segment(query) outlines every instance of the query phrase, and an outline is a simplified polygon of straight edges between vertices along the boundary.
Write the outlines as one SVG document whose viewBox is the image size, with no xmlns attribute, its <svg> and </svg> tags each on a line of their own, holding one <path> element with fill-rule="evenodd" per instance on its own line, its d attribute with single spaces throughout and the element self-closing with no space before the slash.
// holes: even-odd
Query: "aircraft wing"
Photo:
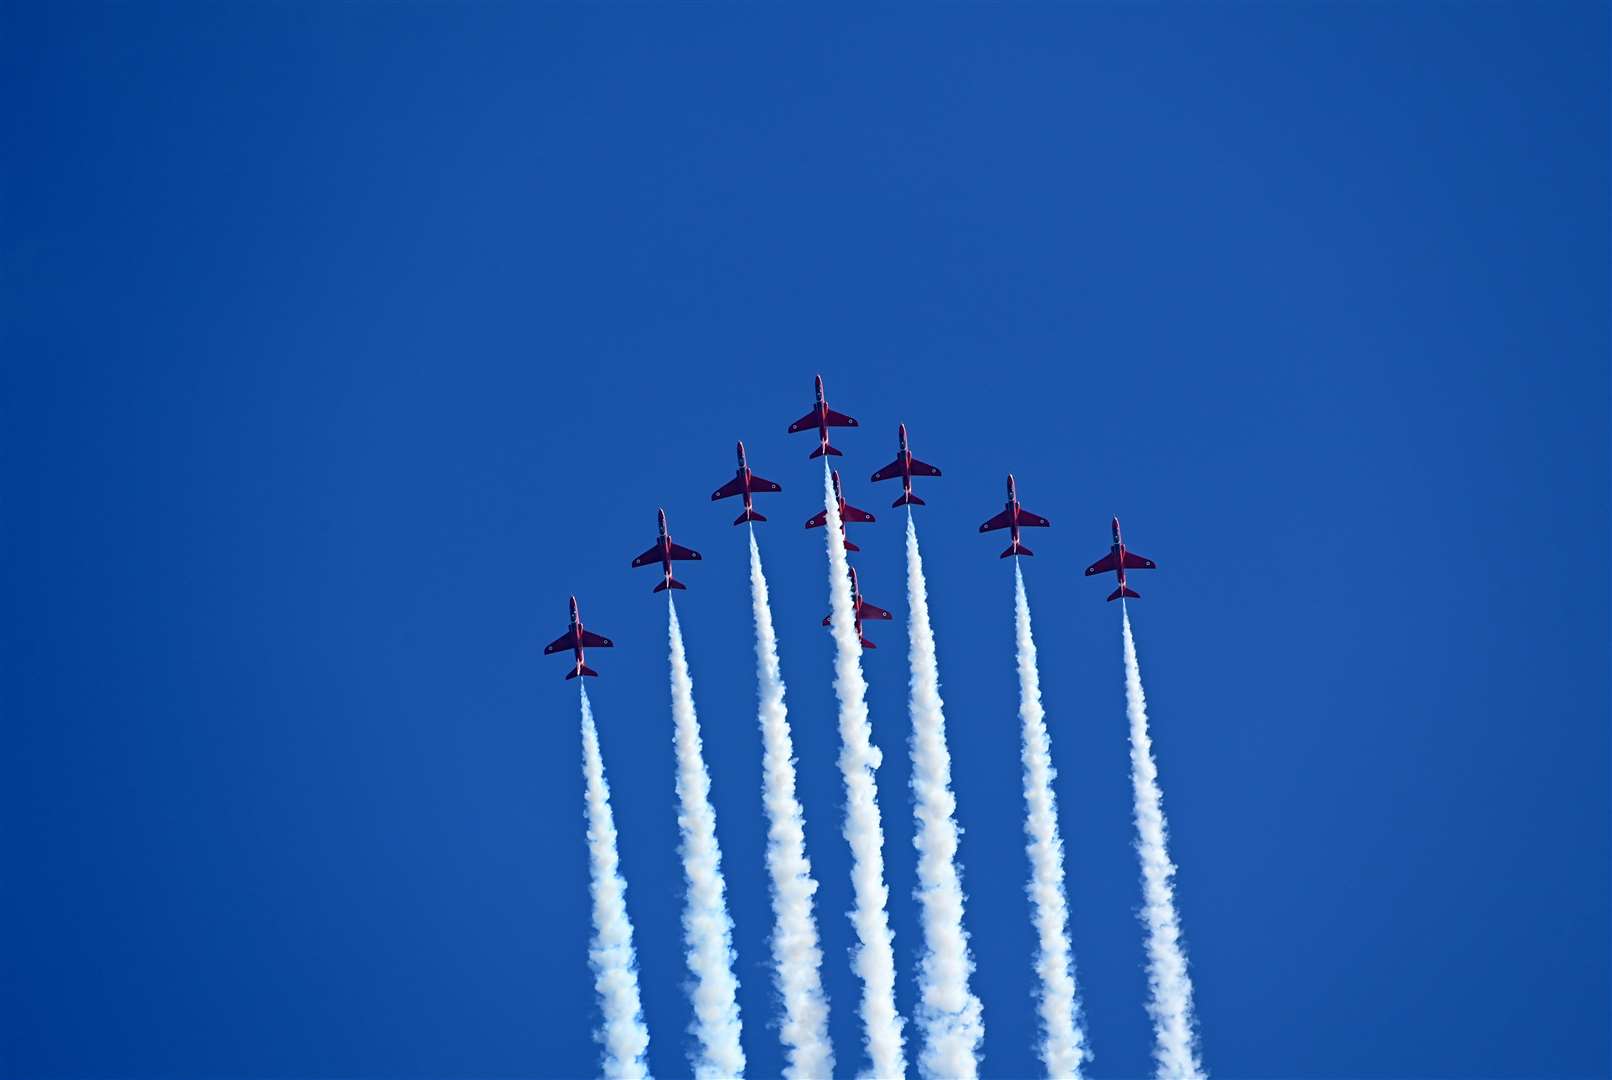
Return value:
<svg viewBox="0 0 1612 1080">
<path fill-rule="evenodd" d="M 546 646 L 542 652 L 547 655 L 573 648 L 574 644 L 573 630 L 568 629 L 566 633 Z"/>
<path fill-rule="evenodd" d="M 827 516 L 826 509 L 819 512 L 805 522 L 805 528 L 815 528 L 822 527 L 826 524 Z"/>
<path fill-rule="evenodd" d="M 1126 550 L 1124 561 L 1124 566 L 1128 569 L 1157 569 L 1156 563 L 1151 560 Z"/>
<path fill-rule="evenodd" d="M 893 478 L 902 475 L 902 462 L 898 459 L 881 468 L 872 475 L 871 480 L 876 482 Z"/>
<path fill-rule="evenodd" d="M 997 530 L 1009 527 L 1012 523 L 1012 514 L 1005 508 L 1004 510 L 982 524 L 979 528 L 980 533 Z"/>
<path fill-rule="evenodd" d="M 673 560 L 699 560 L 703 557 L 698 552 L 678 544 L 669 543 L 669 558 Z"/>
<path fill-rule="evenodd" d="M 714 501 L 742 494 L 744 490 L 744 485 L 739 477 L 735 477 L 711 494 L 711 500 Z"/>
<path fill-rule="evenodd" d="M 869 603 L 863 600 L 857 613 L 861 619 L 886 620 L 892 620 L 893 616 L 890 612 Z"/>
<path fill-rule="evenodd" d="M 875 517 L 870 513 L 847 504 L 842 509 L 841 513 L 843 521 L 854 523 L 869 523 L 875 521 Z"/>
<path fill-rule="evenodd" d="M 661 561 L 661 549 L 659 544 L 656 544 L 632 560 L 632 567 L 638 567 Z"/>
<path fill-rule="evenodd" d="M 817 427 L 818 417 L 817 411 L 815 408 L 804 416 L 790 425 L 788 429 L 788 433 L 793 433 Z"/>
<path fill-rule="evenodd" d="M 1021 508 L 1019 516 L 1019 523 L 1021 527 L 1049 527 L 1050 523 L 1047 519 L 1025 511 Z"/>
<path fill-rule="evenodd" d="M 825 409 L 824 416 L 826 425 L 832 427 L 854 427 L 859 426 L 857 420 L 849 416 L 830 409 Z"/>
<path fill-rule="evenodd" d="M 1112 551 L 1110 553 L 1088 567 L 1085 571 L 1086 577 L 1101 573 L 1113 571 L 1118 569 L 1118 564 Z"/>
<path fill-rule="evenodd" d="M 781 492 L 781 485 L 769 480 L 764 479 L 752 473 L 750 479 L 752 492 Z"/>
<path fill-rule="evenodd" d="M 933 466 L 913 458 L 909 467 L 913 476 L 923 476 L 938 477 L 942 475 L 940 470 Z"/>
<path fill-rule="evenodd" d="M 581 644 L 586 647 L 598 648 L 613 647 L 613 641 L 601 635 L 588 631 L 584 630 L 582 636 Z"/>
</svg>

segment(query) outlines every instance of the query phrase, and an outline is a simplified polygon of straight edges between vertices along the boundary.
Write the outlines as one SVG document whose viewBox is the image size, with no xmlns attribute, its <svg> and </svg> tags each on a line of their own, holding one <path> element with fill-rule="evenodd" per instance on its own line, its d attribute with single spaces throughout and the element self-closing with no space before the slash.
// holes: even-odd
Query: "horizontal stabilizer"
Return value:
<svg viewBox="0 0 1612 1080">
<path fill-rule="evenodd" d="M 863 637 L 859 639 L 864 649 L 873 649 L 877 647 L 873 642 Z"/>
<path fill-rule="evenodd" d="M 925 501 L 916 495 L 908 493 L 899 498 L 892 503 L 892 507 L 899 507 L 905 505 L 926 505 Z"/>
<path fill-rule="evenodd" d="M 1033 556 L 1033 551 L 1019 541 L 1013 541 L 1008 548 L 1001 553 L 1000 558 L 1006 558 L 1012 556 Z"/>
<path fill-rule="evenodd" d="M 579 664 L 576 668 L 563 677 L 566 681 L 580 676 L 597 677 L 598 673 L 594 670 L 584 664 Z"/>
<path fill-rule="evenodd" d="M 1128 588 L 1121 586 L 1108 596 L 1106 600 L 1111 601 L 1122 598 L 1140 598 L 1138 593 Z"/>
<path fill-rule="evenodd" d="M 766 517 L 752 509 L 747 509 L 734 520 L 733 524 L 736 525 L 751 521 L 767 521 Z"/>
<path fill-rule="evenodd" d="M 831 445 L 820 445 L 818 448 L 809 454 L 809 459 L 813 459 L 825 456 L 843 456 L 842 452 Z"/>
<path fill-rule="evenodd" d="M 844 549 L 848 552 L 859 552 L 861 551 L 860 547 L 847 538 L 844 541 Z"/>
<path fill-rule="evenodd" d="M 655 586 L 652 592 L 657 592 L 664 591 L 669 588 L 680 590 L 686 590 L 686 585 L 678 581 L 674 578 L 667 578 Z"/>
</svg>

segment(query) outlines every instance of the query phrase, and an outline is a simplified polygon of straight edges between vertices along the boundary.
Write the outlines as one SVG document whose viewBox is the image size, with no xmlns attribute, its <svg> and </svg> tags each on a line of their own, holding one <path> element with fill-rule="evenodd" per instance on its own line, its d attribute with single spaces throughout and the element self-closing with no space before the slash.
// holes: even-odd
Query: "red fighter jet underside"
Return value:
<svg viewBox="0 0 1612 1080">
<path fill-rule="evenodd" d="M 847 537 L 844 526 L 849 523 L 871 523 L 875 521 L 874 515 L 850 505 L 844 499 L 838 472 L 834 470 L 831 474 L 831 481 L 840 516 L 840 529 L 844 543 L 845 550 L 849 552 L 857 552 L 861 549 Z M 806 521 L 804 527 L 808 529 L 824 527 L 827 521 L 827 512 L 826 508 Z"/>
<path fill-rule="evenodd" d="M 893 617 L 890 612 L 865 601 L 860 592 L 856 570 L 852 568 L 848 568 L 851 583 L 853 616 L 855 629 L 859 640 L 864 649 L 876 648 L 875 644 L 867 639 L 863 633 L 863 623 L 865 619 L 883 620 L 890 621 Z M 831 627 L 832 615 L 824 616 L 822 626 Z"/>
<path fill-rule="evenodd" d="M 663 572 L 663 579 L 651 592 L 657 592 L 669 589 L 686 589 L 685 585 L 674 578 L 671 565 L 673 561 L 698 560 L 702 558 L 698 552 L 672 542 L 667 530 L 666 516 L 663 509 L 658 511 L 658 527 L 659 535 L 655 544 L 631 561 L 634 568 L 660 562 Z"/>
<path fill-rule="evenodd" d="M 816 400 L 812 410 L 789 426 L 788 433 L 794 433 L 816 429 L 819 436 L 819 447 L 808 455 L 812 459 L 825 456 L 843 456 L 841 452 L 830 445 L 828 431 L 829 427 L 858 427 L 858 421 L 851 417 L 828 408 L 825 398 L 822 378 L 819 374 L 815 380 L 815 390 Z"/>
<path fill-rule="evenodd" d="M 1156 569 L 1158 565 L 1154 561 L 1127 550 L 1122 540 L 1119 520 L 1116 515 L 1111 522 L 1113 540 L 1109 554 L 1085 569 L 1085 575 L 1090 576 L 1111 571 L 1116 572 L 1118 587 L 1107 597 L 1108 601 L 1124 598 L 1140 598 L 1140 594 L 1127 587 L 1126 570 L 1147 570 Z"/>
<path fill-rule="evenodd" d="M 1050 527 L 1050 522 L 1046 519 L 1022 509 L 1017 498 L 1014 478 L 1010 473 L 1007 478 L 1007 499 L 1004 510 L 980 525 L 979 531 L 983 533 L 1006 528 L 1010 529 L 1011 543 L 1001 554 L 1001 558 L 1012 556 L 1032 556 L 1033 552 L 1021 543 L 1019 531 L 1022 527 Z"/>
<path fill-rule="evenodd" d="M 715 501 L 737 495 L 743 495 L 743 512 L 732 522 L 735 526 L 752 521 L 767 521 L 765 517 L 752 507 L 752 495 L 758 493 L 776 493 L 782 490 L 780 485 L 756 475 L 748 468 L 744 443 L 738 442 L 737 447 L 738 467 L 734 478 L 712 493 L 711 500 Z"/>
<path fill-rule="evenodd" d="M 898 426 L 898 453 L 894 461 L 873 474 L 870 480 L 877 482 L 898 477 L 902 479 L 903 494 L 891 504 L 893 508 L 908 505 L 925 505 L 924 501 L 912 492 L 912 477 L 938 477 L 942 475 L 939 469 L 915 458 L 909 451 L 907 433 L 904 423 Z"/>
<path fill-rule="evenodd" d="M 549 655 L 569 649 L 574 653 L 573 668 L 563 677 L 568 680 L 582 676 L 594 677 L 599 674 L 584 663 L 584 648 L 613 648 L 613 642 L 609 639 L 585 629 L 579 617 L 577 600 L 573 595 L 570 599 L 570 624 L 566 633 L 545 647 L 544 654 Z"/>
</svg>

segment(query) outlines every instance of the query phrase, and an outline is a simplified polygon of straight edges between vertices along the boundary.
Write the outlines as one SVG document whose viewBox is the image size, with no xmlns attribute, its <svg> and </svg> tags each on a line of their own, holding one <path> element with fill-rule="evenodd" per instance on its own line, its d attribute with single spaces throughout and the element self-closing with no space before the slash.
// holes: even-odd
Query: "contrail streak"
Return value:
<svg viewBox="0 0 1612 1080">
<path fill-rule="evenodd" d="M 930 622 L 922 560 L 911 510 L 907 511 L 906 546 L 909 635 L 912 785 L 917 826 L 913 842 L 918 852 L 918 889 L 925 945 L 920 967 L 919 1019 L 924 1029 L 924 1047 L 919 1063 L 926 1076 L 969 1080 L 977 1075 L 979 1047 L 984 1035 L 980 1000 L 970 991 L 969 978 L 974 966 L 963 924 L 964 895 L 956 863 L 958 828 L 955 821 L 955 796 L 951 789 L 951 761 L 947 745 L 934 638 Z"/>
<path fill-rule="evenodd" d="M 780 1034 L 789 1059 L 788 1075 L 799 1080 L 820 1080 L 834 1075 L 833 1054 L 827 1031 L 828 1006 L 820 981 L 821 952 L 812 901 L 817 888 L 805 850 L 803 811 L 796 795 L 796 776 L 792 742 L 766 580 L 753 527 L 749 531 L 750 579 L 756 638 L 759 707 L 758 718 L 763 740 L 764 803 L 770 825 L 766 861 L 771 878 L 774 927 L 772 938 L 776 984 L 785 1010 Z"/>
<path fill-rule="evenodd" d="M 1039 946 L 1036 968 L 1039 979 L 1038 1008 L 1043 1037 L 1038 1050 L 1050 1078 L 1079 1078 L 1082 1064 L 1089 1055 L 1079 1016 L 1071 946 L 1067 928 L 1068 918 L 1061 839 L 1059 833 L 1050 742 L 1042 707 L 1036 651 L 1027 596 L 1020 567 L 1015 559 L 1016 652 L 1019 676 L 1025 799 L 1027 806 L 1025 828 L 1031 873 L 1027 888 L 1032 903 Z"/>
<path fill-rule="evenodd" d="M 836 648 L 835 690 L 839 701 L 839 726 L 842 744 L 839 762 L 846 791 L 844 835 L 852 849 L 854 906 L 851 917 L 859 941 L 852 958 L 864 989 L 860 1009 L 873 1076 L 885 1080 L 904 1075 L 903 1022 L 894 1003 L 894 958 L 886 908 L 888 892 L 884 879 L 881 822 L 874 774 L 882 759 L 881 750 L 871 745 L 871 730 L 865 698 L 866 684 L 861 671 L 861 645 L 854 623 L 848 569 L 838 510 L 826 458 L 823 473 L 832 630 Z"/>
<path fill-rule="evenodd" d="M 601 1068 L 604 1077 L 626 1080 L 648 1076 L 644 1058 L 649 1036 L 642 1017 L 631 924 L 625 905 L 625 883 L 620 873 L 616 834 L 603 765 L 589 700 L 583 685 L 580 698 L 588 846 L 594 929 L 589 954 L 603 1019 L 603 1027 L 594 1034 L 605 1050 Z"/>
<path fill-rule="evenodd" d="M 1146 925 L 1150 1000 L 1147 1009 L 1155 1024 L 1157 1077 L 1196 1080 L 1205 1075 L 1197 1054 L 1191 986 L 1171 884 L 1175 870 L 1167 852 L 1167 829 L 1148 730 L 1145 701 L 1131 625 L 1122 601 L 1123 640 L 1138 852 L 1142 869 L 1144 896 L 1142 918 Z"/>
<path fill-rule="evenodd" d="M 710 779 L 704 762 L 689 670 L 675 604 L 668 593 L 672 712 L 674 717 L 681 850 L 688 889 L 683 921 L 689 968 L 696 978 L 692 991 L 694 1019 L 691 1029 L 700 1043 L 699 1055 L 692 1062 L 696 1077 L 717 1080 L 742 1076 L 746 1063 L 740 1042 L 740 1016 L 736 999 L 737 981 L 733 973 L 732 924 L 726 906 L 714 810 L 709 800 Z"/>
</svg>

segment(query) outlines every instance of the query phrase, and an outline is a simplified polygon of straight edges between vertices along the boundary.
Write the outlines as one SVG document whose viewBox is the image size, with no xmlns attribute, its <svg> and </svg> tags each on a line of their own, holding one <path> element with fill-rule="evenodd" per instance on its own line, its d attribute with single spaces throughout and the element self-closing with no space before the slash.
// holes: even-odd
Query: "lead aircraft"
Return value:
<svg viewBox="0 0 1612 1080">
<path fill-rule="evenodd" d="M 789 426 L 788 433 L 795 433 L 816 428 L 819 435 L 819 447 L 808 455 L 810 459 L 826 456 L 843 456 L 841 452 L 830 445 L 828 427 L 859 427 L 856 419 L 828 408 L 825 398 L 822 378 L 820 374 L 815 377 L 815 392 L 816 400 L 812 410 Z"/>
</svg>

